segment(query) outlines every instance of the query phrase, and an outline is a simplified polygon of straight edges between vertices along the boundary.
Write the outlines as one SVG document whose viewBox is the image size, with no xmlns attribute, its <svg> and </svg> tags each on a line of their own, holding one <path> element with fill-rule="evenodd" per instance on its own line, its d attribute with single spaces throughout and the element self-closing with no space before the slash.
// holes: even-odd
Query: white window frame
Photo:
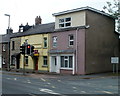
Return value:
<svg viewBox="0 0 120 96">
<path fill-rule="evenodd" d="M 3 44 L 2 48 L 2 52 L 3 50 L 5 53 L 6 49 L 6 44 Z"/>
<path fill-rule="evenodd" d="M 5 62 L 5 58 L 2 58 L 2 64 L 6 65 L 4 64 L 7 64 Z"/>
<path fill-rule="evenodd" d="M 53 36 L 52 39 L 53 47 L 57 47 L 57 36 Z"/>
<path fill-rule="evenodd" d="M 69 46 L 72 46 L 74 45 L 74 36 L 72 33 L 71 35 L 69 35 Z M 73 36 L 73 39 L 71 41 L 70 36 L 72 36 Z M 73 43 L 73 45 L 70 45 L 71 43 L 72 41 Z"/>
<path fill-rule="evenodd" d="M 73 68 L 73 62 L 74 56 L 73 55 L 61 55 L 60 57 L 60 61 L 62 56 L 64 57 L 64 67 L 61 66 L 62 63 L 60 63 L 60 69 L 65 69 L 72 70 Z M 70 69 L 69 64 L 70 64 L 69 61 L 70 58 L 69 57 L 72 56 L 72 67 Z M 68 62 L 67 67 L 65 67 L 65 61 L 67 61 Z M 65 59 L 66 56 L 67 56 L 69 58 Z"/>
<path fill-rule="evenodd" d="M 49 56 L 43 56 L 43 66 L 48 66 L 48 57 Z M 47 62 L 47 63 L 46 65 L 44 61 L 46 60 Z M 44 58 L 46 57 L 47 57 L 47 58 Z"/>
<path fill-rule="evenodd" d="M 59 19 L 59 24 L 59 28 L 65 28 L 73 26 L 72 25 L 72 21 L 71 23 L 72 19 L 71 17 L 67 17 L 65 18 L 63 18 Z M 67 18 L 71 18 L 70 19 L 70 21 L 66 21 Z M 69 22 L 70 26 L 66 26 L 66 24 L 68 24 Z M 61 26 L 60 25 L 63 25 L 63 27 Z"/>
</svg>

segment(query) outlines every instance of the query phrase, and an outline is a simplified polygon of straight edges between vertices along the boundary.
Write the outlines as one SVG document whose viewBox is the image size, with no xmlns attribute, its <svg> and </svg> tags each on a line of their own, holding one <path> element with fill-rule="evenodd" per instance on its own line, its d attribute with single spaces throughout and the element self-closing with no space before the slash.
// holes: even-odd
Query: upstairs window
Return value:
<svg viewBox="0 0 120 96">
<path fill-rule="evenodd" d="M 15 41 L 12 41 L 12 50 L 15 50 Z"/>
<path fill-rule="evenodd" d="M 70 27 L 71 25 L 71 17 L 66 18 L 60 19 L 59 20 L 59 28 Z"/>
<path fill-rule="evenodd" d="M 69 35 L 69 46 L 73 46 L 74 44 L 74 36 L 73 35 Z"/>
<path fill-rule="evenodd" d="M 3 44 L 2 49 L 4 51 L 6 51 L 6 46 L 7 45 Z"/>
<path fill-rule="evenodd" d="M 57 47 L 57 36 L 54 36 L 53 39 L 53 47 Z"/>
<path fill-rule="evenodd" d="M 44 48 L 47 48 L 47 39 L 48 38 L 44 37 Z"/>
</svg>

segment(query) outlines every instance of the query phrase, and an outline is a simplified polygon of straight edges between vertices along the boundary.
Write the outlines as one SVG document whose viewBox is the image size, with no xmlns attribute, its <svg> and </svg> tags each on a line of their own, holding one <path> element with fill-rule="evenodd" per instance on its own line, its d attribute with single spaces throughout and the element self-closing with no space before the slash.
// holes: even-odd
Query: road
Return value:
<svg viewBox="0 0 120 96">
<path fill-rule="evenodd" d="M 118 94 L 118 77 L 114 76 L 105 76 L 107 77 L 102 76 L 98 78 L 81 78 L 80 76 L 76 76 L 64 75 L 63 76 L 59 75 L 52 75 L 40 74 L 34 75 L 34 74 L 23 76 L 23 75 L 5 74 L 7 73 L 3 74 L 2 75 L 2 94 L 25 94 L 29 94 L 29 96 L 39 96 L 36 94 L 51 94 L 51 96 L 53 96 L 53 94 L 59 96 L 68 96 L 69 94 L 73 94 L 73 96 L 75 96 L 75 94 Z M 22 96 L 24 95 L 20 95 Z"/>
</svg>

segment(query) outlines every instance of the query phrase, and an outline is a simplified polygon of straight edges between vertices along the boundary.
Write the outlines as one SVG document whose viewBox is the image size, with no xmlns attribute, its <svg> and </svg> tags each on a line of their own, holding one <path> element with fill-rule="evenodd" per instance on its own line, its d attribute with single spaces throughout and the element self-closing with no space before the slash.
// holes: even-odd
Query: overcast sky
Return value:
<svg viewBox="0 0 120 96">
<path fill-rule="evenodd" d="M 83 7 L 88 6 L 95 8 L 99 10 L 103 10 L 103 6 L 106 5 L 106 1 L 108 1 L 112 2 L 114 0 L 1 0 L 0 5 L 0 34 L 5 34 L 8 27 L 8 17 L 3 15 L 6 14 L 10 14 L 11 19 L 10 20 L 10 27 L 14 30 L 12 31 L 17 32 L 19 28 L 19 25 L 23 24 L 24 26 L 28 22 L 29 25 L 33 25 L 35 22 L 35 17 L 37 16 L 41 16 L 42 20 L 42 24 L 46 23 L 55 22 L 55 18 L 51 15 L 54 13 L 55 13 L 67 10 Z"/>
</svg>

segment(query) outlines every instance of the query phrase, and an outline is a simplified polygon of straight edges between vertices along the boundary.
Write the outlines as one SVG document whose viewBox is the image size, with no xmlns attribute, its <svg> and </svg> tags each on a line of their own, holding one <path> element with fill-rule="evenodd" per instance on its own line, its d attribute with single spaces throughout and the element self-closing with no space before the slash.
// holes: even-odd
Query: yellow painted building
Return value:
<svg viewBox="0 0 120 96">
<path fill-rule="evenodd" d="M 48 53 L 49 47 L 49 34 L 35 34 L 37 35 L 22 36 L 21 39 L 21 45 L 24 44 L 25 41 L 29 42 L 27 43 L 34 46 L 34 50 L 38 51 L 38 55 L 39 54 L 37 57 L 35 53 L 34 56 L 30 56 L 26 54 L 25 55 L 25 59 L 24 61 L 24 57 L 22 54 L 20 57 L 20 68 L 23 69 L 23 65 L 25 60 L 25 70 L 38 71 L 49 71 L 49 57 Z"/>
</svg>

